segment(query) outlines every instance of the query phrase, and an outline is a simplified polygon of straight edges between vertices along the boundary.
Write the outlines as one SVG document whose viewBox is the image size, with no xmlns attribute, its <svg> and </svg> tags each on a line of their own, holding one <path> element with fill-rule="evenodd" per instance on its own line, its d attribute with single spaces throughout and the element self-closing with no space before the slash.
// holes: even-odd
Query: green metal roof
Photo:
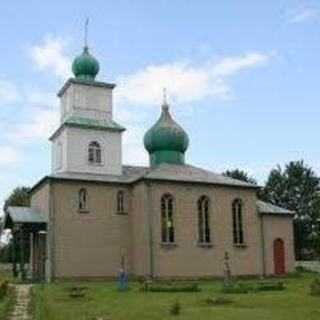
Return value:
<svg viewBox="0 0 320 320">
<path fill-rule="evenodd" d="M 87 118 L 76 116 L 71 116 L 64 120 L 64 121 L 61 126 L 57 129 L 49 139 L 52 140 L 62 128 L 66 126 L 71 127 L 82 128 L 87 129 L 117 131 L 125 131 L 126 129 L 122 126 L 115 122 L 115 121 L 107 119 L 102 120 Z"/>
<path fill-rule="evenodd" d="M 162 111 L 159 119 L 147 132 L 144 137 L 144 145 L 150 156 L 150 162 L 152 166 L 158 165 L 162 163 L 183 164 L 185 163 L 184 154 L 188 147 L 189 143 L 189 139 L 187 134 L 180 125 L 175 122 L 172 118 L 169 111 L 169 105 L 165 102 L 162 106 Z"/>
<path fill-rule="evenodd" d="M 81 117 L 77 116 L 71 116 L 65 120 L 64 124 L 71 126 L 83 127 L 96 129 L 103 130 L 108 130 L 123 131 L 126 129 L 125 128 L 115 122 L 116 121 L 106 119 L 102 120 L 86 118 Z"/>
<path fill-rule="evenodd" d="M 85 46 L 82 54 L 76 57 L 73 62 L 72 66 L 72 70 L 76 78 L 86 80 L 94 81 L 95 78 L 99 71 L 99 64 L 98 60 L 89 53 L 89 50 L 87 46 Z"/>
<path fill-rule="evenodd" d="M 25 207 L 9 206 L 6 210 L 6 211 L 4 219 L 4 228 L 7 228 L 10 220 L 14 223 L 23 223 L 21 224 L 27 223 L 31 224 L 38 223 L 47 223 L 48 221 L 47 217 L 45 215 L 38 211 L 34 209 L 29 207 Z"/>
</svg>

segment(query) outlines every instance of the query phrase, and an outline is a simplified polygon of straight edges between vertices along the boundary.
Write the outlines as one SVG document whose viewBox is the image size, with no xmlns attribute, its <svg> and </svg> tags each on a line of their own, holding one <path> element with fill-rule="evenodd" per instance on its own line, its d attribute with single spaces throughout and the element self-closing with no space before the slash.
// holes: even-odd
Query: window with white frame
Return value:
<svg viewBox="0 0 320 320">
<path fill-rule="evenodd" d="M 174 226 L 173 220 L 174 210 L 174 200 L 171 194 L 166 194 L 162 196 L 161 201 L 161 229 L 162 227 L 161 237 L 162 243 L 174 243 L 175 241 Z"/>
<path fill-rule="evenodd" d="M 210 243 L 211 239 L 210 238 L 210 219 L 209 215 L 210 205 L 209 199 L 207 196 L 203 196 L 199 198 L 198 203 L 198 241 L 201 245 L 201 243 L 206 244 Z"/>
<path fill-rule="evenodd" d="M 233 242 L 235 245 L 239 245 L 244 244 L 243 220 L 243 204 L 241 199 L 237 199 L 233 201 L 232 206 L 232 210 L 233 230 Z"/>
<path fill-rule="evenodd" d="M 87 211 L 88 209 L 88 199 L 87 190 L 85 188 L 81 188 L 78 193 L 78 210 L 81 211 Z"/>
<path fill-rule="evenodd" d="M 125 203 L 124 205 L 125 199 L 124 192 L 125 191 L 121 190 L 117 192 L 117 212 L 120 213 L 124 213 L 125 211 Z"/>
<path fill-rule="evenodd" d="M 102 152 L 100 144 L 96 141 L 92 141 L 94 142 L 90 142 L 88 150 L 88 162 L 91 164 L 101 164 L 102 162 Z"/>
</svg>

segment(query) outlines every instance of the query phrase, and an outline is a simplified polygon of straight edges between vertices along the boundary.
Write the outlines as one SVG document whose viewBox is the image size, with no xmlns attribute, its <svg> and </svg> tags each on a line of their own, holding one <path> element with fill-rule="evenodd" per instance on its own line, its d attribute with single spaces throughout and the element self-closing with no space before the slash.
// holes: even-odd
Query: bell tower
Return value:
<svg viewBox="0 0 320 320">
<path fill-rule="evenodd" d="M 122 132 L 126 129 L 113 121 L 113 91 L 115 84 L 104 82 L 96 81 L 96 77 L 99 71 L 99 63 L 95 57 L 90 54 L 86 41 L 85 45 L 82 53 L 74 59 L 72 66 L 74 77 L 69 79 L 63 86 L 58 93 L 60 100 L 60 125 L 50 138 L 52 145 L 52 173 L 66 172 L 100 174 L 117 175 L 122 175 Z"/>
</svg>

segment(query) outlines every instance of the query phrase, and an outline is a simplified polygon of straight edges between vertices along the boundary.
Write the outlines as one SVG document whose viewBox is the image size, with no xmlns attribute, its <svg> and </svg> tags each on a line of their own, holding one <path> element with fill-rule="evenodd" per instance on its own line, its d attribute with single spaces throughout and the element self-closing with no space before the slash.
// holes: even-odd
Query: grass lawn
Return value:
<svg viewBox="0 0 320 320">
<path fill-rule="evenodd" d="M 199 283 L 202 291 L 198 293 L 164 293 L 140 292 L 138 283 L 130 282 L 130 291 L 118 292 L 115 282 L 82 282 L 77 284 L 88 288 L 86 296 L 81 298 L 69 298 L 69 289 L 74 283 L 69 282 L 46 285 L 38 285 L 34 287 L 34 311 L 36 315 L 35 320 L 93 320 L 98 319 L 109 320 L 161 320 L 171 318 L 189 320 L 204 320 L 209 319 L 220 320 L 257 320 L 316 320 L 320 319 L 320 297 L 309 296 L 309 285 L 316 275 L 305 273 L 301 277 L 284 279 L 287 288 L 282 291 L 274 291 L 245 294 L 227 294 L 228 298 L 234 299 L 233 303 L 219 306 L 208 306 L 202 302 L 206 298 L 220 296 L 221 281 L 203 281 Z M 177 316 L 169 315 L 169 307 L 176 301 L 181 302 L 181 314 Z"/>
<path fill-rule="evenodd" d="M 0 300 L 0 319 L 2 320 L 7 319 L 8 315 L 12 305 L 13 299 L 11 296 L 8 296 L 1 299 Z"/>
<path fill-rule="evenodd" d="M 0 298 L 0 319 L 3 320 L 7 319 L 9 313 L 13 305 L 14 301 L 14 296 L 12 291 L 8 291 L 10 292 L 4 297 Z M 5 280 L 6 280 L 10 281 L 11 277 L 10 276 L 7 272 L 0 271 L 0 283 Z"/>
</svg>

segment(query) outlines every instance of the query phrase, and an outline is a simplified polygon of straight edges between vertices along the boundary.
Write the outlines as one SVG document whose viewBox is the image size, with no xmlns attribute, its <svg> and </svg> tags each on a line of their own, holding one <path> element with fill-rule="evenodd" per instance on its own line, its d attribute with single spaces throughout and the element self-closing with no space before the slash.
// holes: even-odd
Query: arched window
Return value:
<svg viewBox="0 0 320 320">
<path fill-rule="evenodd" d="M 173 213 L 173 209 L 174 202 L 173 198 L 170 194 L 166 194 L 162 196 L 161 201 L 161 215 L 162 237 L 162 242 L 165 243 L 174 243 L 174 234 Z"/>
<path fill-rule="evenodd" d="M 203 196 L 199 198 L 198 203 L 198 239 L 199 243 L 210 243 L 210 237 L 209 208 L 209 199 L 207 196 Z"/>
<path fill-rule="evenodd" d="M 89 163 L 94 164 L 100 164 L 102 161 L 101 148 L 99 143 L 95 141 L 94 141 L 89 144 L 88 153 L 88 159 Z"/>
<path fill-rule="evenodd" d="M 124 192 L 121 190 L 117 192 L 117 212 L 120 213 L 124 213 L 125 209 L 124 211 Z"/>
<path fill-rule="evenodd" d="M 244 244 L 244 240 L 243 223 L 243 205 L 241 199 L 237 199 L 233 201 L 232 208 L 233 228 L 233 243 L 236 244 Z"/>
<path fill-rule="evenodd" d="M 88 209 L 87 202 L 87 190 L 85 188 L 81 188 L 78 193 L 78 207 L 79 211 L 86 211 Z"/>
</svg>

